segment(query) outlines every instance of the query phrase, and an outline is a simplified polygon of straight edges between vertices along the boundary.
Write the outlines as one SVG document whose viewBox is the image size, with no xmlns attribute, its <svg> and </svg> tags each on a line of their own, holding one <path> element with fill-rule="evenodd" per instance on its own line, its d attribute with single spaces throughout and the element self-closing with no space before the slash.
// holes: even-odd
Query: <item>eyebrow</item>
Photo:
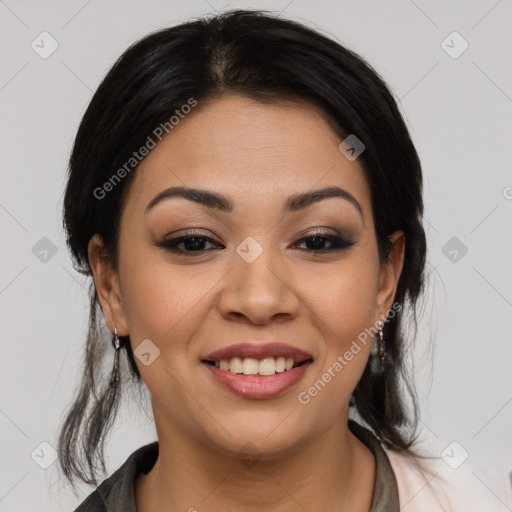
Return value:
<svg viewBox="0 0 512 512">
<path fill-rule="evenodd" d="M 171 187 L 164 190 L 158 194 L 149 202 L 144 211 L 146 215 L 152 208 L 162 201 L 168 199 L 175 197 L 180 197 L 197 203 L 208 208 L 216 209 L 223 212 L 229 213 L 233 211 L 233 202 L 227 197 L 219 193 L 208 191 L 208 190 L 185 187 Z M 325 199 L 337 197 L 344 199 L 351 203 L 359 212 L 362 218 L 364 219 L 362 207 L 355 197 L 349 192 L 344 189 L 337 187 L 330 187 L 326 188 L 302 193 L 294 194 L 287 199 L 283 207 L 283 213 L 295 212 L 306 208 L 313 204 Z"/>
</svg>

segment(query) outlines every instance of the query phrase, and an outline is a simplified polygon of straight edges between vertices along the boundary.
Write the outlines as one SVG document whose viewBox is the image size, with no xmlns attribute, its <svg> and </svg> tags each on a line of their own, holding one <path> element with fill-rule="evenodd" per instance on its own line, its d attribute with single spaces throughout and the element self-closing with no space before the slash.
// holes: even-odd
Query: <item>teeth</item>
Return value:
<svg viewBox="0 0 512 512">
<path fill-rule="evenodd" d="M 242 362 L 242 371 L 244 375 L 254 375 L 259 373 L 259 361 L 255 359 L 251 358 L 245 358 Z"/>
<path fill-rule="evenodd" d="M 225 360 L 215 361 L 215 366 L 223 370 L 246 375 L 257 375 L 268 376 L 283 372 L 283 371 L 292 369 L 294 365 L 294 359 L 280 356 L 276 358 L 270 357 L 260 360 L 253 358 L 245 358 L 235 357 L 230 360 Z"/>
<path fill-rule="evenodd" d="M 231 361 L 221 361 L 221 363 L 224 362 L 225 369 L 230 371 L 234 373 L 242 373 L 243 370 L 242 359 L 238 357 L 234 357 L 236 358 L 231 359 Z"/>
</svg>

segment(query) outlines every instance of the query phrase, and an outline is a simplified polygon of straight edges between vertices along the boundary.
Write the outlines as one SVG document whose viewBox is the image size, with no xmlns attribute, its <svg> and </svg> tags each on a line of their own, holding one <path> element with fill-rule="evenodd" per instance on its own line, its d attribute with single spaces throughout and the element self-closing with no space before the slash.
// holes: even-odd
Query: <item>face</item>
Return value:
<svg viewBox="0 0 512 512">
<path fill-rule="evenodd" d="M 263 454 L 277 454 L 314 440 L 331 427 L 346 425 L 349 398 L 366 365 L 372 342 L 353 344 L 365 329 L 373 328 L 378 320 L 385 320 L 392 305 L 403 257 L 403 238 L 398 231 L 391 236 L 394 243 L 389 262 L 380 265 L 372 216 L 370 191 L 360 163 L 348 160 L 338 149 L 341 140 L 315 107 L 296 103 L 264 104 L 235 94 L 200 104 L 141 162 L 127 195 L 121 218 L 118 272 L 112 271 L 99 257 L 100 240 L 94 236 L 89 245 L 90 262 L 108 327 L 130 337 L 133 350 L 149 354 L 135 361 L 151 395 L 159 439 L 171 433 L 220 451 L 234 453 L 250 441 Z M 288 370 L 269 376 L 236 376 L 238 392 L 233 391 L 215 376 L 220 372 L 204 361 L 210 353 L 234 344 L 264 344 L 278 341 L 305 352 L 312 358 L 284 390 L 273 394 L 262 384 L 260 396 L 246 392 L 241 378 L 282 380 Z M 198 189 L 223 196 L 221 202 L 198 202 L 176 195 L 153 200 L 171 186 Z M 297 201 L 295 196 L 329 188 L 343 191 L 318 200 Z"/>
</svg>

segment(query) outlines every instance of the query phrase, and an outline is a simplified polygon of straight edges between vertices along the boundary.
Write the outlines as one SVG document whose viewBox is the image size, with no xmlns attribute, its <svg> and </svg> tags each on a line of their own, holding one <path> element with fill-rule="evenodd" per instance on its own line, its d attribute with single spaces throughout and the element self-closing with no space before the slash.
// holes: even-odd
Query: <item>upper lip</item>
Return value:
<svg viewBox="0 0 512 512">
<path fill-rule="evenodd" d="M 234 344 L 217 350 L 211 353 L 201 360 L 206 361 L 212 361 L 229 360 L 234 357 L 262 359 L 269 357 L 277 357 L 281 356 L 287 358 L 293 358 L 295 363 L 300 363 L 312 359 L 312 355 L 296 347 L 279 342 L 273 342 L 264 344 L 244 343 Z"/>
</svg>

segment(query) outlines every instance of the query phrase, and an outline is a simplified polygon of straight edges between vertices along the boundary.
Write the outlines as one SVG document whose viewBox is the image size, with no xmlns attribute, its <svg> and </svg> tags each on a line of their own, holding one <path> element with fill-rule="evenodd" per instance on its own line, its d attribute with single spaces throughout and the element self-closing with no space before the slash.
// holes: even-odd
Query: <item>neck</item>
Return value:
<svg viewBox="0 0 512 512">
<path fill-rule="evenodd" d="M 330 510 L 338 512 L 369 512 L 371 503 L 375 479 L 375 459 L 370 450 L 349 431 L 346 417 L 319 437 L 280 454 L 258 454 L 254 457 L 243 458 L 237 453 L 225 453 L 191 439 L 187 433 L 167 428 L 159 434 L 159 457 L 149 474 L 139 476 L 136 482 L 136 496 L 137 510 L 143 512 L 156 510 L 167 512 L 179 510 L 200 511 L 288 512 L 300 510 Z"/>
</svg>

